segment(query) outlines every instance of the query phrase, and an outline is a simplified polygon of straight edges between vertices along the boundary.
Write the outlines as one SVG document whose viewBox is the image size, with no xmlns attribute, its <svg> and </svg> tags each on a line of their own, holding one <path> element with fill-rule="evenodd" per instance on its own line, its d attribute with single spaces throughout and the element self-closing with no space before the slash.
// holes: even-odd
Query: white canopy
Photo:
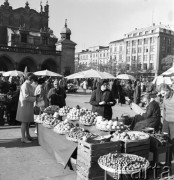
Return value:
<svg viewBox="0 0 174 180">
<path fill-rule="evenodd" d="M 171 77 L 164 77 L 161 75 L 156 77 L 155 77 L 153 81 L 151 82 L 154 84 L 159 85 L 165 83 L 163 84 L 168 84 L 168 85 L 172 84 L 172 82 L 170 78 Z"/>
<path fill-rule="evenodd" d="M 92 69 L 84 71 L 77 73 L 73 74 L 66 77 L 65 78 L 69 79 L 84 78 L 93 78 L 108 79 L 114 79 L 116 78 L 112 75 L 108 73 L 104 72 L 97 71 Z"/>
<path fill-rule="evenodd" d="M 3 76 L 24 76 L 24 73 L 20 71 L 14 70 L 12 71 L 8 71 L 3 73 Z"/>
<path fill-rule="evenodd" d="M 118 79 L 132 80 L 135 81 L 136 80 L 135 77 L 131 76 L 133 75 L 125 74 L 119 74 L 119 75 L 115 77 Z"/>
<path fill-rule="evenodd" d="M 40 71 L 34 72 L 35 75 L 40 76 L 56 76 L 54 77 L 58 76 L 61 77 L 63 76 L 59 74 L 48 70 L 44 70 Z"/>
</svg>

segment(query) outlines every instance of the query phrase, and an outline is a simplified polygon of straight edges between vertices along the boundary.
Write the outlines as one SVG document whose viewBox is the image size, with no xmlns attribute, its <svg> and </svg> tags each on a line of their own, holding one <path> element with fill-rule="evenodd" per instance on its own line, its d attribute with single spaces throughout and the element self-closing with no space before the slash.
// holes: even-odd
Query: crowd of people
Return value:
<svg viewBox="0 0 174 180">
<path fill-rule="evenodd" d="M 74 80 L 74 84 L 84 89 L 85 94 L 87 89 L 90 89 L 92 92 L 90 100 L 90 104 L 92 105 L 92 111 L 97 113 L 105 118 L 109 120 L 112 119 L 112 107 L 116 104 L 130 104 L 133 102 L 138 105 L 144 103 L 146 107 L 146 111 L 143 113 L 135 115 L 131 120 L 130 127 L 131 130 L 136 130 L 140 131 L 147 127 L 152 127 L 157 132 L 162 131 L 168 133 L 173 144 L 174 144 L 174 113 L 173 109 L 174 105 L 174 93 L 172 88 L 165 84 L 163 84 L 159 87 L 155 87 L 150 81 L 140 81 L 138 80 L 134 82 L 129 80 L 117 80 L 119 79 L 111 80 L 89 79 L 83 79 L 79 80 Z M 29 143 L 33 140 L 29 132 L 29 124 L 34 121 L 34 115 L 40 114 L 44 108 L 50 105 L 58 105 L 60 108 L 66 105 L 66 98 L 67 82 L 63 77 L 62 79 L 46 77 L 38 77 L 31 73 L 27 73 L 26 77 L 11 77 L 7 78 L 2 76 L 0 78 L 0 94 L 6 94 L 8 100 L 6 104 L 6 114 L 9 114 L 9 124 L 12 125 L 21 123 L 21 133 L 22 137 L 21 141 L 25 143 Z M 160 108 L 161 98 L 163 101 L 163 115 L 161 115 L 161 106 Z M 161 121 L 161 116 L 164 119 Z M 174 145 L 173 146 L 173 153 L 174 151 Z"/>
</svg>

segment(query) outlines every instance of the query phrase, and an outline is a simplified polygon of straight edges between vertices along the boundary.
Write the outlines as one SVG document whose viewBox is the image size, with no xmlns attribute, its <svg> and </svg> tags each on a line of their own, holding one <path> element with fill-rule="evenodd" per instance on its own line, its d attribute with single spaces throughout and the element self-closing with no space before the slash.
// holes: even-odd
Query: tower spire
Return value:
<svg viewBox="0 0 174 180">
<path fill-rule="evenodd" d="M 65 27 L 67 27 L 67 19 L 65 19 Z"/>
</svg>

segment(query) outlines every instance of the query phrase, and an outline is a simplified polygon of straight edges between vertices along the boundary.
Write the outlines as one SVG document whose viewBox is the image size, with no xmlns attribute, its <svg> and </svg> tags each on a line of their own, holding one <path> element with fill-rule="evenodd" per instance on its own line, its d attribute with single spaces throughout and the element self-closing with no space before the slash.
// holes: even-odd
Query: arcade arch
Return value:
<svg viewBox="0 0 174 180">
<path fill-rule="evenodd" d="M 32 58 L 28 57 L 25 57 L 25 58 L 21 60 L 18 66 L 18 70 L 23 72 L 25 68 L 26 66 L 28 71 L 29 72 L 33 72 L 37 71 L 37 66 L 35 62 Z"/>
<path fill-rule="evenodd" d="M 47 70 L 45 69 L 55 72 L 57 72 L 57 66 L 58 66 L 56 62 L 54 62 L 56 61 L 52 59 L 48 59 L 44 61 L 41 66 L 41 70 Z"/>
<path fill-rule="evenodd" d="M 4 55 L 0 56 L 0 71 L 8 71 L 16 69 L 15 68 L 13 60 L 12 60 L 8 57 Z"/>
</svg>

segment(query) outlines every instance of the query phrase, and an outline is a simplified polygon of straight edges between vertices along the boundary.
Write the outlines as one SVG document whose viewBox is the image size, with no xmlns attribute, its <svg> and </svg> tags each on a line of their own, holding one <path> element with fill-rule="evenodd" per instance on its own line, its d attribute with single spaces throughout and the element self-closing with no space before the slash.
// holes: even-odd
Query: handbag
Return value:
<svg viewBox="0 0 174 180">
<path fill-rule="evenodd" d="M 40 108 L 38 106 L 34 106 L 34 115 L 39 115 L 40 113 Z"/>
</svg>

